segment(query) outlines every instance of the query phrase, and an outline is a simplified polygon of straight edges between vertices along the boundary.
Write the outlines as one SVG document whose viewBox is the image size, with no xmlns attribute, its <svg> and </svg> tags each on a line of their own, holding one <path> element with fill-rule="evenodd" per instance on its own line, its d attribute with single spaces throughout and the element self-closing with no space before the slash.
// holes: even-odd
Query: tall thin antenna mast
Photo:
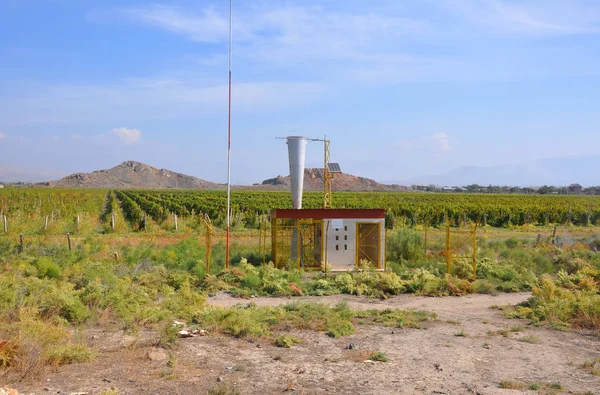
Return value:
<svg viewBox="0 0 600 395">
<path fill-rule="evenodd" d="M 230 238 L 230 223 L 231 211 L 230 207 L 231 191 L 231 182 L 230 184 L 231 176 L 231 107 L 232 85 L 232 0 L 230 0 L 229 25 L 229 62 L 228 105 L 228 144 L 227 187 L 227 210 L 226 233 L 226 246 L 225 267 L 229 268 Z"/>
</svg>

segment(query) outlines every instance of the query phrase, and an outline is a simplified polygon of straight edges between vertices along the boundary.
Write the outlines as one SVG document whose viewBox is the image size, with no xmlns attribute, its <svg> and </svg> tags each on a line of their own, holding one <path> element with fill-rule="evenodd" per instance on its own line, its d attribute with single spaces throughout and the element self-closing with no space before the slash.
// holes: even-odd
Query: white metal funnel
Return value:
<svg viewBox="0 0 600 395">
<path fill-rule="evenodd" d="M 287 139 L 289 162 L 291 183 L 291 190 L 293 209 L 302 209 L 302 200 L 304 176 L 305 156 L 307 141 L 307 137 L 297 136 L 289 136 Z"/>
</svg>

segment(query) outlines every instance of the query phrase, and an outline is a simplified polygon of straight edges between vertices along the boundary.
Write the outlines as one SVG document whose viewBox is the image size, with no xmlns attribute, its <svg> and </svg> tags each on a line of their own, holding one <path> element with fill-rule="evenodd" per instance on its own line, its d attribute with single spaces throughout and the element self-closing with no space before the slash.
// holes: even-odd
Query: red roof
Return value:
<svg viewBox="0 0 600 395">
<path fill-rule="evenodd" d="M 298 209 L 272 209 L 272 218 L 279 218 L 300 219 L 304 218 L 321 219 L 364 219 L 385 218 L 385 209 Z"/>
</svg>

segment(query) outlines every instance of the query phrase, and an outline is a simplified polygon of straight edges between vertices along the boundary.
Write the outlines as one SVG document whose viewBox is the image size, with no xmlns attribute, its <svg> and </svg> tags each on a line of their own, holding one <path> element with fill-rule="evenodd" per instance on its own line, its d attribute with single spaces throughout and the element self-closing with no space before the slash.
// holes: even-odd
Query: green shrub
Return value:
<svg viewBox="0 0 600 395">
<path fill-rule="evenodd" d="M 581 290 L 562 287 L 556 284 L 564 284 L 564 278 L 555 280 L 547 275 L 543 275 L 540 281 L 540 285 L 532 289 L 533 296 L 525 305 L 516 307 L 506 313 L 508 317 L 527 318 L 531 319 L 533 323 L 542 322 L 550 324 L 555 328 L 564 330 L 573 327 L 584 328 L 594 330 L 600 329 L 600 294 L 595 290 Z"/>
<path fill-rule="evenodd" d="M 505 245 L 509 248 L 513 249 L 518 247 L 519 245 L 519 240 L 513 237 L 511 237 L 505 241 Z"/>
<path fill-rule="evenodd" d="M 354 326 L 350 320 L 337 317 L 332 317 L 327 320 L 327 332 L 326 332 L 328 336 L 336 338 L 350 335 L 354 333 Z"/>
<path fill-rule="evenodd" d="M 61 270 L 60 266 L 53 262 L 47 257 L 41 257 L 36 259 L 35 263 L 38 271 L 38 278 L 45 278 L 56 279 L 60 278 L 62 270 Z"/>
<path fill-rule="evenodd" d="M 497 291 L 496 287 L 493 283 L 486 279 L 482 279 L 484 280 L 478 280 L 474 282 L 472 286 L 475 293 L 485 294 L 496 295 Z"/>
<path fill-rule="evenodd" d="M 86 346 L 82 344 L 68 344 L 66 345 L 59 345 L 51 346 L 46 352 L 46 359 L 49 364 L 58 366 L 67 364 L 88 362 L 95 358 L 95 353 Z"/>
<path fill-rule="evenodd" d="M 300 340 L 292 336 L 283 335 L 275 339 L 274 344 L 275 346 L 283 348 L 291 348 L 291 346 L 295 344 L 300 343 Z"/>
<path fill-rule="evenodd" d="M 376 352 L 371 355 L 370 355 L 368 359 L 372 361 L 379 362 L 388 362 L 390 361 L 389 357 L 385 354 L 380 352 Z"/>
<path fill-rule="evenodd" d="M 414 230 L 407 228 L 399 228 L 394 231 L 389 232 L 386 242 L 386 260 L 401 263 L 405 261 L 418 260 L 424 256 L 424 250 L 423 241 L 420 235 Z"/>
</svg>

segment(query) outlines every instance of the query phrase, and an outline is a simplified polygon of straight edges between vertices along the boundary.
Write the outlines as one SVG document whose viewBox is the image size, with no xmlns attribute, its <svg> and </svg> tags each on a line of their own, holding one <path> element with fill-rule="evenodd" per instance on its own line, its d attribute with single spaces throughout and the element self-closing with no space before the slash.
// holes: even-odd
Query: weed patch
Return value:
<svg viewBox="0 0 600 395">
<path fill-rule="evenodd" d="M 506 389 L 520 390 L 524 388 L 523 384 L 511 381 L 501 381 L 499 384 L 499 388 Z"/>
<path fill-rule="evenodd" d="M 385 354 L 380 352 L 375 352 L 374 354 L 370 355 L 368 359 L 372 361 L 379 362 L 388 362 L 390 361 L 389 357 Z"/>
<path fill-rule="evenodd" d="M 277 337 L 274 342 L 274 345 L 278 347 L 285 348 L 290 348 L 295 344 L 300 343 L 300 341 L 298 338 L 291 336 L 284 335 Z"/>
<path fill-rule="evenodd" d="M 600 357 L 598 357 L 593 360 L 587 361 L 583 364 L 583 368 L 589 371 L 593 374 L 597 376 L 600 376 Z"/>
<path fill-rule="evenodd" d="M 527 303 L 505 310 L 505 315 L 509 318 L 525 318 L 536 324 L 547 324 L 558 330 L 567 330 L 571 328 L 588 329 L 596 331 L 600 331 L 600 295 L 596 290 L 592 291 L 577 287 L 573 289 L 565 286 L 564 280 L 555 280 L 545 274 L 540 281 L 540 287 L 533 287 L 533 296 Z M 576 276 L 580 284 L 587 276 L 581 273 Z M 575 284 L 571 282 L 567 284 Z"/>
<path fill-rule="evenodd" d="M 528 343 L 537 344 L 541 343 L 540 339 L 536 336 L 534 335 L 526 335 L 528 336 L 521 337 L 519 340 L 519 341 Z"/>
</svg>

